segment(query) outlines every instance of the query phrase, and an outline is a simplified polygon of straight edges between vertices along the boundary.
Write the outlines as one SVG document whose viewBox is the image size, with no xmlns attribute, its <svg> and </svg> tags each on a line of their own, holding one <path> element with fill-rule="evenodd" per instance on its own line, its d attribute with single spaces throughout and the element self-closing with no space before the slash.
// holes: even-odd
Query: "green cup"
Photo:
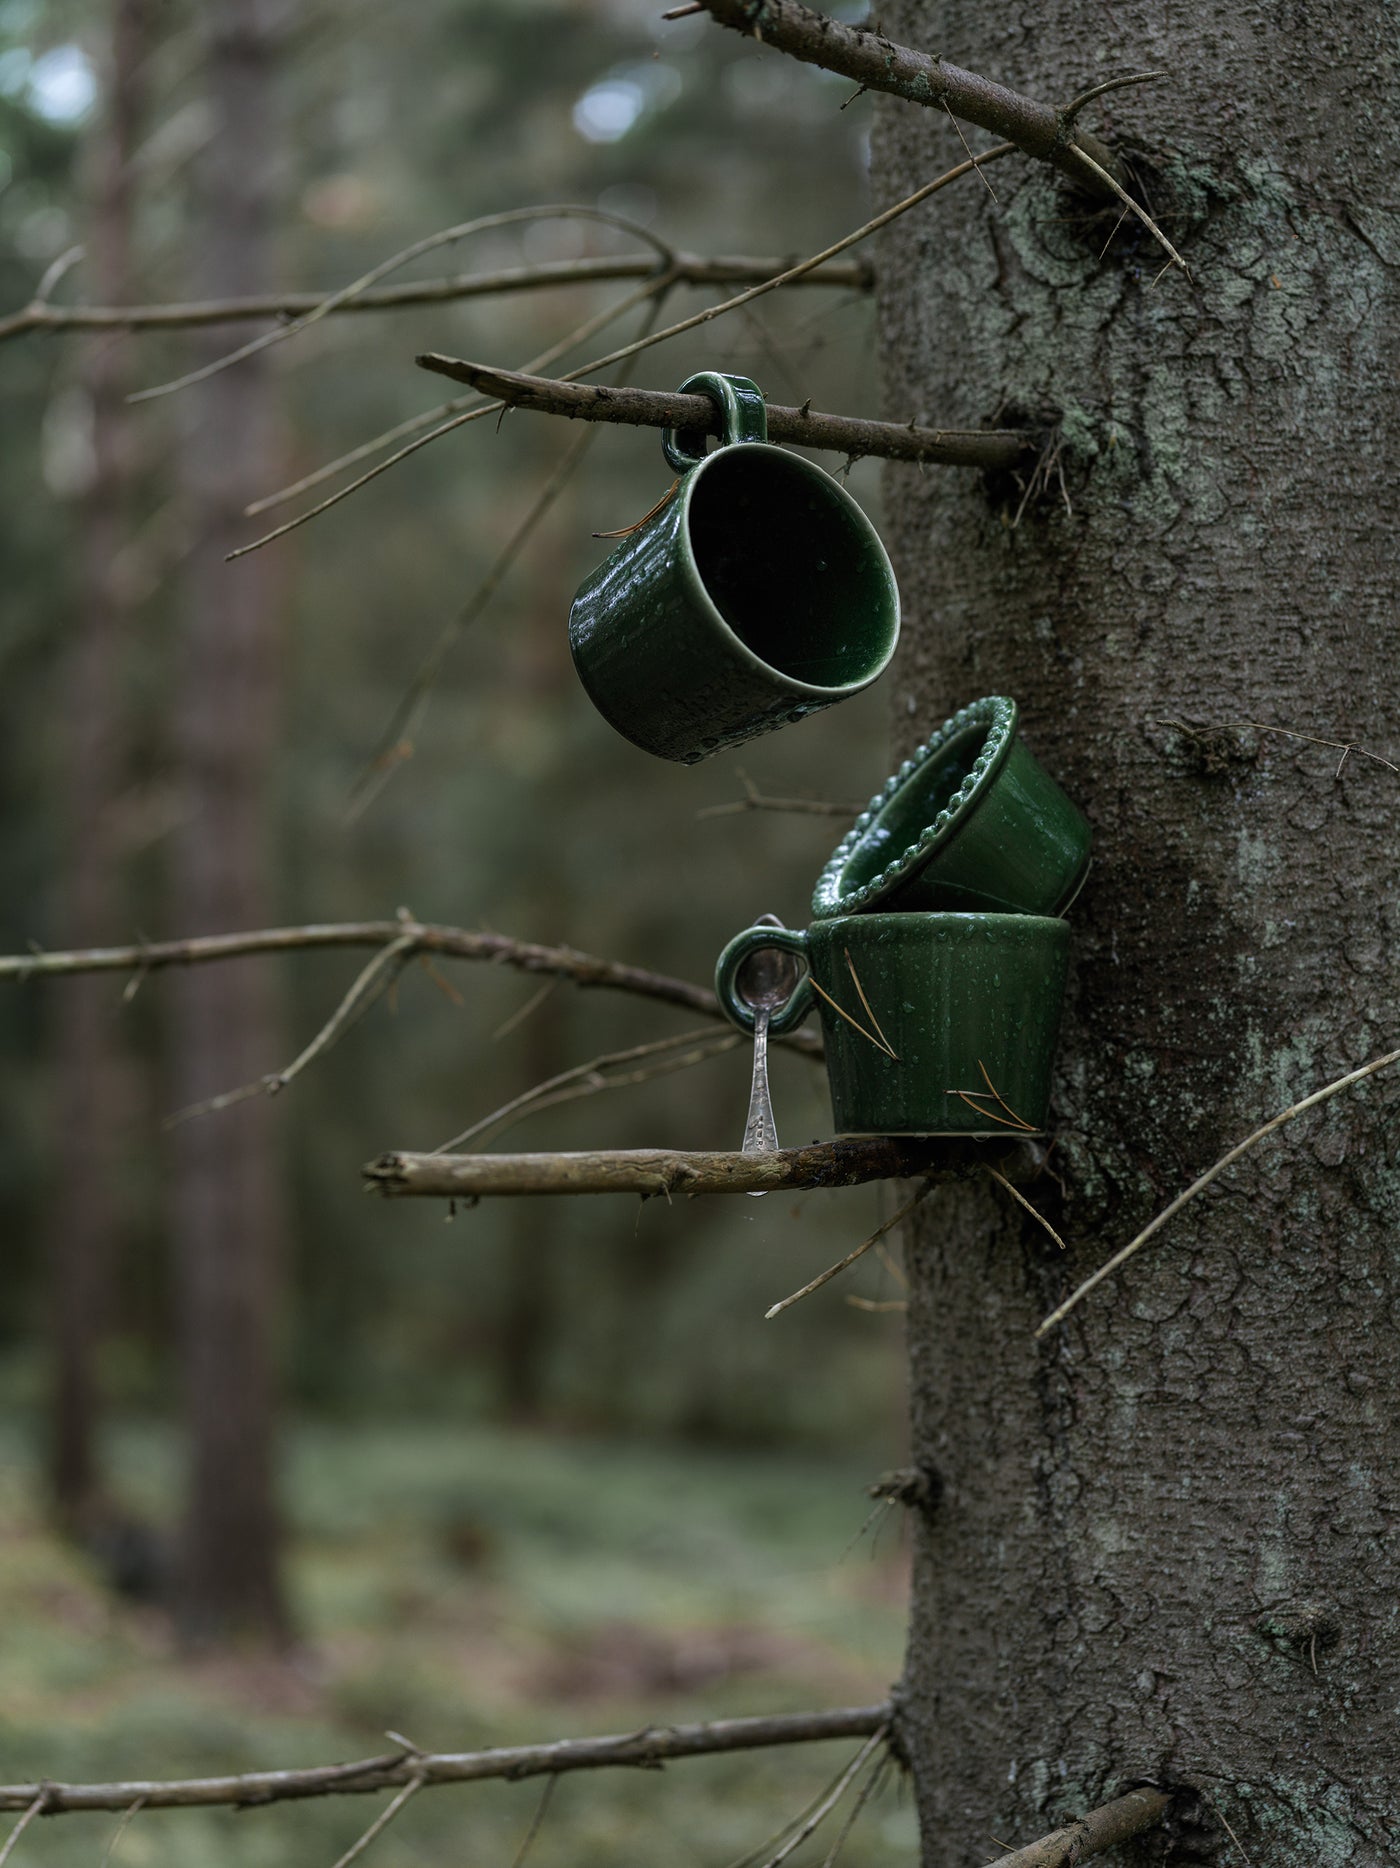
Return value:
<svg viewBox="0 0 1400 1868">
<path fill-rule="evenodd" d="M 1017 703 L 994 695 L 977 701 L 957 713 L 889 779 L 827 862 L 814 891 L 812 909 L 818 919 L 870 911 L 988 911 L 1050 916 L 1062 914 L 1077 895 L 1089 868 L 1092 831 L 1086 818 L 1019 739 Z"/>
<path fill-rule="evenodd" d="M 834 1123 L 841 1135 L 894 1134 L 1000 1137 L 1044 1131 L 1068 959 L 1069 924 L 1049 917 L 976 913 L 864 913 L 816 921 L 806 932 L 753 926 L 728 943 L 717 964 L 715 986 L 722 1008 L 740 1029 L 753 1031 L 754 1010 L 737 992 L 738 971 L 753 953 L 774 948 L 802 957 L 807 969 L 787 1000 L 772 1012 L 769 1030 L 775 1034 L 792 1028 L 819 1006 Z"/>
<path fill-rule="evenodd" d="M 764 397 L 749 379 L 701 371 L 680 388 L 709 394 L 723 410 L 723 444 L 706 456 L 703 437 L 666 431 L 663 451 L 680 476 L 674 495 L 582 584 L 572 607 L 568 632 L 575 665 L 588 695 L 610 724 L 636 745 L 661 757 L 692 763 L 859 693 L 881 674 L 893 654 L 899 630 L 899 600 L 893 572 L 878 534 L 843 486 L 804 458 L 767 443 Z"/>
</svg>

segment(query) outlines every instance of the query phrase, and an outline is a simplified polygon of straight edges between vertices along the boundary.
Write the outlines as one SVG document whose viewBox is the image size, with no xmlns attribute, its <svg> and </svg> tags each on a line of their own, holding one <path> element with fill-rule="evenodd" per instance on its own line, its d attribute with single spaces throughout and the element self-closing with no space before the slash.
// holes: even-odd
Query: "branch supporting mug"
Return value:
<svg viewBox="0 0 1400 1868">
<path fill-rule="evenodd" d="M 818 880 L 811 907 L 817 919 L 870 911 L 977 911 L 1054 916 L 1063 914 L 1077 894 L 1089 867 L 1092 830 L 1086 818 L 1019 738 L 1017 702 L 999 695 L 976 700 L 947 721 L 889 780 L 833 854 Z"/>
<path fill-rule="evenodd" d="M 661 757 L 691 763 L 847 699 L 873 682 L 890 662 L 899 632 L 899 599 L 894 574 L 880 538 L 856 502 L 831 476 L 802 457 L 768 443 L 763 394 L 746 378 L 702 371 L 682 384 L 681 392 L 703 392 L 719 404 L 723 420 L 722 445 L 705 455 L 704 437 L 667 429 L 662 448 L 680 477 L 672 496 L 587 579 L 576 595 L 569 621 L 570 646 L 581 681 L 598 710 L 627 740 Z"/>
<path fill-rule="evenodd" d="M 1068 965 L 1069 927 L 1062 919 L 1029 915 L 897 912 L 861 913 L 815 921 L 805 932 L 755 925 L 729 941 L 716 966 L 715 988 L 725 1014 L 742 1030 L 753 1031 L 755 1013 L 736 988 L 741 967 L 757 951 L 776 948 L 801 958 L 807 967 L 786 1001 L 770 1012 L 770 1032 L 790 1031 L 816 1007 L 820 1011 L 834 1124 L 838 1134 L 1002 1136 L 1043 1132 L 1047 1120 L 1051 1075 Z"/>
</svg>

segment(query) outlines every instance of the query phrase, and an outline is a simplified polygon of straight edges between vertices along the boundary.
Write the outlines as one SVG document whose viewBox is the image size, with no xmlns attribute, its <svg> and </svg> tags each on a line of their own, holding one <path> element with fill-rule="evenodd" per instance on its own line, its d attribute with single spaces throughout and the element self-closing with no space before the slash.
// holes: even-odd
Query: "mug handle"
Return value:
<svg viewBox="0 0 1400 1868">
<path fill-rule="evenodd" d="M 681 383 L 678 393 L 704 393 L 719 405 L 722 419 L 721 446 L 741 442 L 764 442 L 767 438 L 766 404 L 762 393 L 751 379 L 714 371 L 699 371 Z M 663 432 L 663 451 L 668 462 L 679 474 L 697 466 L 705 457 L 706 436 L 700 431 L 666 428 Z"/>
<path fill-rule="evenodd" d="M 779 948 L 807 961 L 808 936 L 806 932 L 768 926 L 754 926 L 742 932 L 729 942 L 716 964 L 715 991 L 725 1015 L 744 1032 L 753 1033 L 755 1026 L 755 1010 L 738 995 L 736 983 L 740 968 L 751 954 L 762 949 Z M 770 1015 L 768 1031 L 775 1036 L 797 1027 L 812 1009 L 814 999 L 809 972 L 804 972 L 786 1001 Z"/>
</svg>

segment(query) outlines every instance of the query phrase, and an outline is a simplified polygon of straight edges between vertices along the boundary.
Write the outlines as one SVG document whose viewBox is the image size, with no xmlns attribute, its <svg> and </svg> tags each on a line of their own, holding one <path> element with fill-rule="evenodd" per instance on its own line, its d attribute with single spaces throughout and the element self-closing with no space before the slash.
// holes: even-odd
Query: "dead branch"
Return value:
<svg viewBox="0 0 1400 1868">
<path fill-rule="evenodd" d="M 715 1151 L 630 1150 L 498 1155 L 458 1155 L 388 1152 L 363 1168 L 367 1184 L 389 1197 L 430 1197 L 469 1200 L 488 1195 L 664 1194 L 743 1193 L 851 1186 L 877 1180 L 920 1177 L 935 1181 L 962 1180 L 980 1171 L 987 1158 L 977 1144 L 955 1138 L 873 1137 L 843 1138 L 760 1155 Z"/>
<path fill-rule="evenodd" d="M 1338 1079 L 1279 1113 L 1236 1145 L 1160 1212 L 1138 1235 L 1095 1272 L 1039 1325 L 1034 1336 L 1041 1338 L 1056 1324 L 1064 1320 L 1097 1285 L 1116 1271 L 1163 1226 L 1225 1170 L 1275 1130 L 1355 1084 L 1400 1060 L 1400 1048 L 1376 1059 Z"/>
<path fill-rule="evenodd" d="M 325 293 L 289 292 L 277 294 L 197 302 L 118 306 L 55 305 L 39 295 L 26 307 L 0 321 L 0 341 L 36 331 L 115 330 L 139 331 L 198 328 L 229 323 L 303 317 L 327 301 Z M 440 277 L 398 286 L 371 288 L 330 308 L 335 313 L 393 311 L 478 297 L 650 277 L 657 271 L 656 259 L 641 255 L 595 257 Z M 786 259 L 751 256 L 707 256 L 677 253 L 667 267 L 678 284 L 697 287 L 758 283 L 784 268 Z M 805 276 L 805 283 L 862 292 L 873 290 L 874 270 L 868 261 L 831 263 Z"/>
<path fill-rule="evenodd" d="M 738 800 L 702 808 L 696 811 L 697 820 L 758 810 L 854 819 L 866 808 L 865 803 L 845 803 L 838 801 L 768 797 L 762 794 L 747 773 L 739 769 L 738 774 L 746 796 Z"/>
<path fill-rule="evenodd" d="M 486 395 L 513 406 L 574 419 L 691 430 L 716 435 L 722 433 L 722 419 L 716 403 L 707 396 L 614 387 L 538 377 L 432 353 L 417 356 L 419 367 L 467 384 Z M 849 457 L 873 457 L 993 469 L 1008 467 L 1040 444 L 1036 436 L 1017 430 L 983 431 L 936 430 L 769 404 L 768 433 L 773 441 L 833 451 Z"/>
<path fill-rule="evenodd" d="M 565 380 L 576 381 L 709 322 L 773 290 L 792 284 L 877 232 L 954 181 L 1016 151 L 1016 146 L 1008 141 L 955 166 L 818 253 L 728 299 L 594 359 L 570 371 Z M 358 478 L 303 513 L 229 555 L 232 560 L 259 549 L 334 506 L 411 453 L 463 425 L 501 408 L 501 403 L 472 406 L 459 413 L 460 401 L 431 412 L 427 419 L 450 416 Z M 669 282 L 669 274 L 659 271 L 643 290 L 660 292 Z M 371 451 L 387 438 L 381 436 L 367 445 Z M 576 334 L 566 342 L 581 341 Z M 534 367 L 545 367 L 538 359 Z"/>
<path fill-rule="evenodd" d="M 1335 776 L 1339 776 L 1348 757 L 1352 755 L 1379 764 L 1393 773 L 1400 774 L 1400 766 L 1352 741 L 1343 742 L 1257 721 L 1243 720 L 1193 727 L 1184 721 L 1168 716 L 1161 723 L 1172 726 L 1192 738 L 1200 740 L 1214 733 L 1248 730 L 1279 735 L 1342 752 Z"/>
<path fill-rule="evenodd" d="M 886 92 L 918 105 L 946 108 L 950 114 L 1007 139 L 1026 154 L 1059 169 L 1095 195 L 1105 194 L 1104 173 L 1121 182 L 1125 179 L 1113 154 L 1099 139 L 1073 129 L 1072 117 L 940 58 L 897 44 L 879 32 L 846 25 L 793 0 L 703 0 L 703 7 L 717 24 L 732 28 L 790 56 L 850 78 L 865 89 Z M 1081 152 L 1091 158 L 1092 167 L 1080 160 Z"/>
<path fill-rule="evenodd" d="M 0 981 L 106 971 L 129 972 L 139 977 L 157 968 L 221 961 L 246 955 L 340 947 L 386 947 L 409 936 L 408 951 L 507 966 L 528 973 L 554 975 L 582 987 L 604 987 L 658 1000 L 719 1020 L 724 1016 L 712 991 L 689 982 L 561 947 L 522 942 L 498 933 L 398 920 L 307 925 L 106 948 L 0 956 Z M 798 1031 L 775 1040 L 807 1054 L 820 1055 L 820 1041 L 811 1033 Z"/>
<path fill-rule="evenodd" d="M 868 1237 L 838 1262 L 829 1267 L 794 1293 L 776 1303 L 765 1312 L 765 1320 L 771 1320 L 836 1277 L 882 1240 L 891 1230 L 904 1221 L 931 1192 L 936 1178 L 929 1176 L 910 1198 L 905 1202 Z"/>
<path fill-rule="evenodd" d="M 428 1753 L 406 1746 L 393 1753 L 352 1763 L 194 1779 L 78 1784 L 56 1783 L 0 1786 L 0 1809 L 47 1815 L 86 1810 L 125 1810 L 139 1800 L 144 1809 L 222 1805 L 244 1808 L 326 1795 L 366 1793 L 407 1786 L 420 1778 L 424 1787 L 497 1778 L 514 1780 L 583 1769 L 629 1766 L 653 1767 L 687 1757 L 872 1735 L 891 1721 L 893 1705 L 888 1700 L 875 1705 L 643 1729 L 639 1732 L 462 1753 Z"/>
<path fill-rule="evenodd" d="M 1172 1802 L 1168 1792 L 1142 1787 L 1023 1847 L 995 1859 L 990 1868 L 1063 1868 L 1106 1851 L 1159 1821 Z"/>
</svg>

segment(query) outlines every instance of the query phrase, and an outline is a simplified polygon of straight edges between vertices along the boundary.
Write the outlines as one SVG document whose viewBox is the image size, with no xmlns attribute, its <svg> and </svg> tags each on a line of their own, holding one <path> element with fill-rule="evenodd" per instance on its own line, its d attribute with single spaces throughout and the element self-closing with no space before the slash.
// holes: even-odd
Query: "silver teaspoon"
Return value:
<svg viewBox="0 0 1400 1868">
<path fill-rule="evenodd" d="M 779 1147 L 768 1079 L 768 1029 L 772 1013 L 790 997 L 800 976 L 796 957 L 777 947 L 756 950 L 743 962 L 734 984 L 737 995 L 754 1013 L 754 1046 L 751 1094 L 741 1153 L 748 1155 L 774 1152 Z M 754 925 L 780 927 L 784 924 L 775 916 L 767 914 L 758 917 Z M 763 1197 L 760 1189 L 750 1197 Z"/>
</svg>

